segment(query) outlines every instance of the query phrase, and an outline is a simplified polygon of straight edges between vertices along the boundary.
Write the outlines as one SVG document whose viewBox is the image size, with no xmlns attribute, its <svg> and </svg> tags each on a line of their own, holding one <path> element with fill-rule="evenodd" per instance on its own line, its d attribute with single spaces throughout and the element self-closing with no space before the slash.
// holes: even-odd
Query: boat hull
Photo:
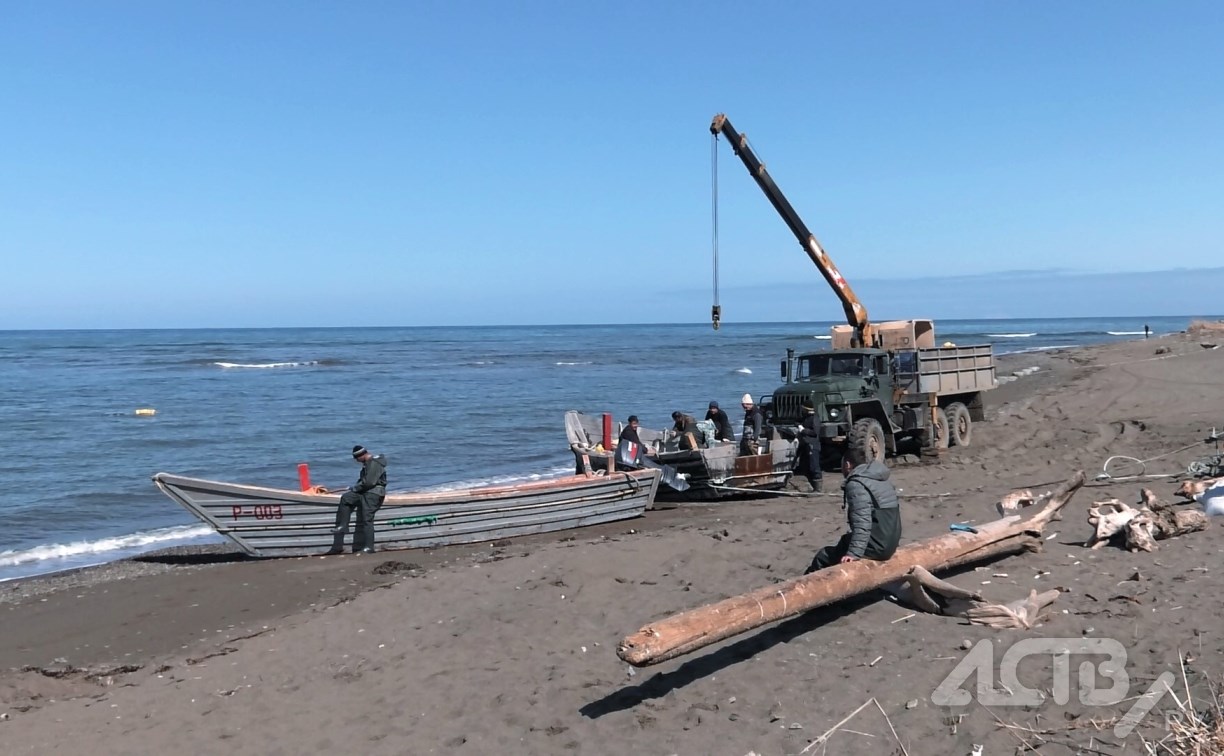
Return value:
<svg viewBox="0 0 1224 756">
<path fill-rule="evenodd" d="M 762 495 L 785 488 L 793 475 L 798 456 L 798 441 L 783 438 L 773 431 L 765 441 L 765 453 L 741 456 L 738 442 L 717 440 L 707 447 L 694 450 L 680 450 L 673 433 L 638 427 L 639 439 L 655 451 L 652 462 L 670 467 L 685 477 L 689 487 L 681 490 L 662 483 L 657 496 L 659 502 L 709 501 L 732 497 L 739 498 Z M 576 470 L 580 471 L 589 466 L 593 469 L 629 469 L 615 464 L 615 449 L 622 426 L 618 424 L 613 428 L 611 451 L 602 447 L 600 418 L 571 410 L 566 412 L 565 425 L 568 440 L 576 461 Z"/>
<path fill-rule="evenodd" d="M 399 550 L 488 541 L 524 535 L 557 531 L 637 517 L 652 506 L 659 487 L 659 470 L 641 470 L 588 477 L 580 475 L 520 485 L 465 489 L 453 491 L 388 495 L 375 518 L 375 545 L 378 550 Z M 168 496 L 252 556 L 267 557 L 316 554 L 343 546 L 353 536 L 331 534 L 341 494 L 321 494 L 238 484 L 159 473 L 152 480 Z"/>
</svg>

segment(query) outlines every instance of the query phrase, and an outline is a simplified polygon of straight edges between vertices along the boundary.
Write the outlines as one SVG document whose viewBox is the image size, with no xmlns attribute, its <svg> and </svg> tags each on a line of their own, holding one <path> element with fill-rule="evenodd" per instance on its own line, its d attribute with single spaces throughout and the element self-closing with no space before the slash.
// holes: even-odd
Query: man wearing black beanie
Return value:
<svg viewBox="0 0 1224 756">
<path fill-rule="evenodd" d="M 341 497 L 336 517 L 336 526 L 330 531 L 339 537 L 329 554 L 340 554 L 343 549 L 343 536 L 347 531 L 353 511 L 357 510 L 357 522 L 352 544 L 353 553 L 372 553 L 374 549 L 374 516 L 385 500 L 387 479 L 385 458 L 381 455 L 372 455 L 364 446 L 358 445 L 352 449 L 352 457 L 363 465 L 357 481 Z"/>
</svg>

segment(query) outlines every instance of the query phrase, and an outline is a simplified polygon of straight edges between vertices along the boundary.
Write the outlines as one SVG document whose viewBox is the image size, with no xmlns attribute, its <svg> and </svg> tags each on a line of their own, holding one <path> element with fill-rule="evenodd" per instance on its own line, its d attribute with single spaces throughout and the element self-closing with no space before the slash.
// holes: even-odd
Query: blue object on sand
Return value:
<svg viewBox="0 0 1224 756">
<path fill-rule="evenodd" d="M 970 525 L 961 523 L 954 523 L 950 525 L 950 531 L 977 533 L 978 530 Z"/>
</svg>

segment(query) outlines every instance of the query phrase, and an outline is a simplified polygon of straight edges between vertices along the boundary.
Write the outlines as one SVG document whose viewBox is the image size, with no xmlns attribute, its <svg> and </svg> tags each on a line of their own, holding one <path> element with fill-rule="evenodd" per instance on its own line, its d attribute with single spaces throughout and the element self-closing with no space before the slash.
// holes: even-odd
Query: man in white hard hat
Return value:
<svg viewBox="0 0 1224 756">
<path fill-rule="evenodd" d="M 745 393 L 741 399 L 741 405 L 745 412 L 740 451 L 741 455 L 754 455 L 758 453 L 760 439 L 763 431 L 764 413 L 755 403 L 751 394 Z"/>
</svg>

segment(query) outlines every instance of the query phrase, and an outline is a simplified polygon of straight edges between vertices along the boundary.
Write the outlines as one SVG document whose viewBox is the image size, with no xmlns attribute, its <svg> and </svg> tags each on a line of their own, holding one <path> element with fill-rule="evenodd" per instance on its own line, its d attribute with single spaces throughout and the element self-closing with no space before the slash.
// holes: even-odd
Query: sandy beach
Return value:
<svg viewBox="0 0 1224 756">
<path fill-rule="evenodd" d="M 1046 621 L 1033 630 L 994 630 L 947 617 L 917 614 L 877 594 L 777 623 L 657 666 L 634 670 L 615 656 L 617 641 L 655 619 L 799 575 L 817 548 L 836 539 L 845 527 L 839 495 L 782 497 L 653 511 L 642 518 L 548 536 L 426 551 L 255 561 L 221 548 L 165 553 L 69 574 L 0 584 L 0 735 L 7 753 L 120 753 L 153 752 L 288 754 L 320 752 L 390 754 L 457 753 L 824 754 L 969 754 L 975 743 L 989 756 L 1040 746 L 1039 753 L 1145 754 L 1143 743 L 1166 736 L 1160 710 L 1175 706 L 1169 697 L 1126 738 L 1114 735 L 1112 722 L 1135 702 L 1088 707 L 1075 696 L 1024 708 L 934 705 L 931 693 L 982 638 L 1006 645 L 1029 637 L 1112 638 L 1126 646 L 1131 696 L 1138 696 L 1165 671 L 1177 673 L 1176 692 L 1205 701 L 1207 686 L 1224 672 L 1224 636 L 1218 616 L 1224 537 L 1221 525 L 1166 541 L 1153 553 L 1087 549 L 1086 507 L 1108 497 L 1136 503 L 1142 486 L 1174 501 L 1175 478 L 1094 480 L 1114 454 L 1147 460 L 1146 473 L 1169 476 L 1214 450 L 1202 439 L 1224 424 L 1224 350 L 1203 348 L 1197 336 L 1177 335 L 1112 345 L 1007 357 L 1000 373 L 1036 365 L 1041 369 L 991 391 L 987 422 L 976 425 L 971 447 L 951 449 L 942 459 L 893 465 L 893 480 L 901 491 L 905 543 L 946 533 L 951 522 L 987 522 L 1001 497 L 1014 489 L 1049 490 L 1082 469 L 1088 476 L 1040 553 L 1014 556 L 951 575 L 949 581 L 1002 602 L 1022 598 L 1032 589 L 1063 588 Z M 1035 659 L 1020 675 L 1026 686 L 1051 690 L 1050 660 Z M 873 697 L 869 705 L 822 741 L 813 742 Z M 1114 461 L 1115 476 L 1138 472 Z"/>
</svg>

